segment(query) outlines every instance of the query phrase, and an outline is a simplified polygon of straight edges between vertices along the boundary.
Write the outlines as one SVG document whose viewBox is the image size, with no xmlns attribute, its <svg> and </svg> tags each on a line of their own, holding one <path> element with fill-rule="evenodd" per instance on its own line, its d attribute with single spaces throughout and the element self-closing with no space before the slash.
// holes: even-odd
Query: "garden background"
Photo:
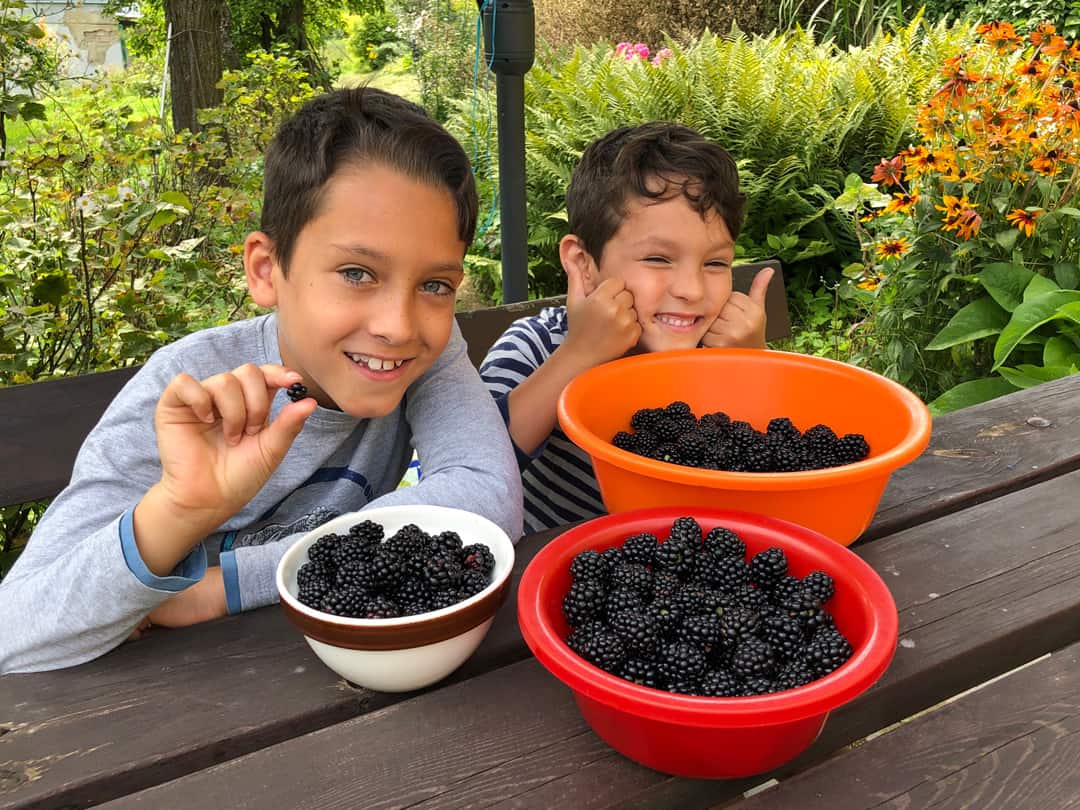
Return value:
<svg viewBox="0 0 1080 810">
<path fill-rule="evenodd" d="M 658 4 L 637 0 L 535 0 L 539 56 L 525 81 L 530 296 L 565 292 L 556 246 L 565 229 L 564 189 L 582 148 L 614 126 L 655 119 L 680 121 L 718 141 L 736 157 L 748 198 L 747 221 L 737 245 L 738 261 L 782 260 L 794 335 L 780 347 L 866 366 L 906 384 L 939 413 L 1072 373 L 1080 369 L 1080 207 L 1076 206 L 1080 125 L 1080 0 L 937 0 L 924 6 L 880 0 L 753 0 L 736 8 L 723 0 Z M 142 16 L 125 33 L 128 68 L 87 77 L 68 76 L 71 43 L 49 33 L 26 2 L 0 0 L 0 385 L 12 385 L 140 363 L 156 348 L 190 331 L 252 315 L 239 258 L 243 237 L 258 225 L 262 152 L 279 121 L 323 88 L 367 82 L 417 100 L 462 140 L 472 157 L 482 196 L 480 228 L 466 260 L 468 276 L 458 307 L 497 304 L 501 289 L 494 79 L 486 67 L 474 0 L 149 0 L 136 4 Z M 168 23 L 201 14 L 213 42 L 187 42 L 194 70 L 175 69 L 162 97 Z M 0 509 L 0 576 L 11 563 L 45 503 Z"/>
</svg>

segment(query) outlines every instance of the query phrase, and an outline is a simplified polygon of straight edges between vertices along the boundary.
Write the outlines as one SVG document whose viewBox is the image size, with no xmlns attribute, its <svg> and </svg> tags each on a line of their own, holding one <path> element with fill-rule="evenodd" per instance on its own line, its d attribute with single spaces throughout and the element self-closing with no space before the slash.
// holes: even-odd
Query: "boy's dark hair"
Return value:
<svg viewBox="0 0 1080 810">
<path fill-rule="evenodd" d="M 340 89 L 312 99 L 280 126 L 266 152 L 264 172 L 264 198 L 259 228 L 273 240 L 276 256 L 285 274 L 301 229 L 317 215 L 328 180 L 344 165 L 358 165 L 369 162 L 385 165 L 417 180 L 448 190 L 456 205 L 458 217 L 458 236 L 467 247 L 473 240 L 477 218 L 478 200 L 470 163 L 461 145 L 419 106 L 395 95 L 369 87 Z"/>
<path fill-rule="evenodd" d="M 569 231 L 579 237 L 590 255 L 599 264 L 604 247 L 618 229 L 627 212 L 627 202 L 635 196 L 660 201 L 682 194 L 694 209 L 704 217 L 711 210 L 722 217 L 733 239 L 737 239 L 743 222 L 745 195 L 739 191 L 738 171 L 733 159 L 723 148 L 688 127 L 666 122 L 652 122 L 617 129 L 591 143 L 584 152 L 574 172 L 566 194 Z"/>
</svg>

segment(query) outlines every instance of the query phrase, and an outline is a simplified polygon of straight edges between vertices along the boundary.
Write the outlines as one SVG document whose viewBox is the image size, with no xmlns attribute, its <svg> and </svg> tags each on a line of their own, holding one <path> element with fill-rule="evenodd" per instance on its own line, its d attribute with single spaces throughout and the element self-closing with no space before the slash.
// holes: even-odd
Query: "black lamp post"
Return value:
<svg viewBox="0 0 1080 810">
<path fill-rule="evenodd" d="M 500 206 L 501 222 L 501 256 L 504 303 L 523 301 L 528 299 L 528 277 L 524 113 L 524 76 L 533 64 L 535 53 L 535 26 L 532 0 L 477 0 L 482 20 L 486 60 L 496 77 Z"/>
</svg>

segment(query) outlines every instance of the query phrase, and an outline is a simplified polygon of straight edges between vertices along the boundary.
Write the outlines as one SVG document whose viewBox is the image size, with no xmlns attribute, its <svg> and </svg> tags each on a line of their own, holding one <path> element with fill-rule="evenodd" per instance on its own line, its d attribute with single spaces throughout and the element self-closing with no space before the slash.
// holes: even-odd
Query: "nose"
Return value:
<svg viewBox="0 0 1080 810">
<path fill-rule="evenodd" d="M 417 334 L 417 322 L 418 316 L 415 299 L 410 290 L 388 287 L 373 302 L 367 313 L 367 329 L 372 336 L 390 345 L 399 345 L 409 343 Z"/>
<path fill-rule="evenodd" d="M 705 289 L 703 272 L 701 268 L 690 263 L 680 263 L 672 269 L 669 286 L 669 293 L 675 298 L 689 302 L 695 302 L 703 299 Z"/>
</svg>

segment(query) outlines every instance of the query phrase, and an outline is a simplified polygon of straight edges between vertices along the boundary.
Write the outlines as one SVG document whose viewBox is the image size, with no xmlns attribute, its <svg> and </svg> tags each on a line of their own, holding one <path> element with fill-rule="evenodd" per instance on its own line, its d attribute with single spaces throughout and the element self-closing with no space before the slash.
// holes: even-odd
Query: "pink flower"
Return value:
<svg viewBox="0 0 1080 810">
<path fill-rule="evenodd" d="M 648 59 L 650 54 L 650 50 L 646 44 L 642 43 L 637 43 L 633 46 L 635 52 L 637 56 L 643 59 Z"/>
<path fill-rule="evenodd" d="M 652 64 L 658 66 L 666 59 L 674 55 L 671 49 L 665 47 L 658 51 L 652 60 Z"/>
<path fill-rule="evenodd" d="M 632 47 L 631 43 L 627 42 L 621 42 L 616 45 L 615 52 L 617 55 L 629 58 L 627 54 L 631 51 Z"/>
</svg>

